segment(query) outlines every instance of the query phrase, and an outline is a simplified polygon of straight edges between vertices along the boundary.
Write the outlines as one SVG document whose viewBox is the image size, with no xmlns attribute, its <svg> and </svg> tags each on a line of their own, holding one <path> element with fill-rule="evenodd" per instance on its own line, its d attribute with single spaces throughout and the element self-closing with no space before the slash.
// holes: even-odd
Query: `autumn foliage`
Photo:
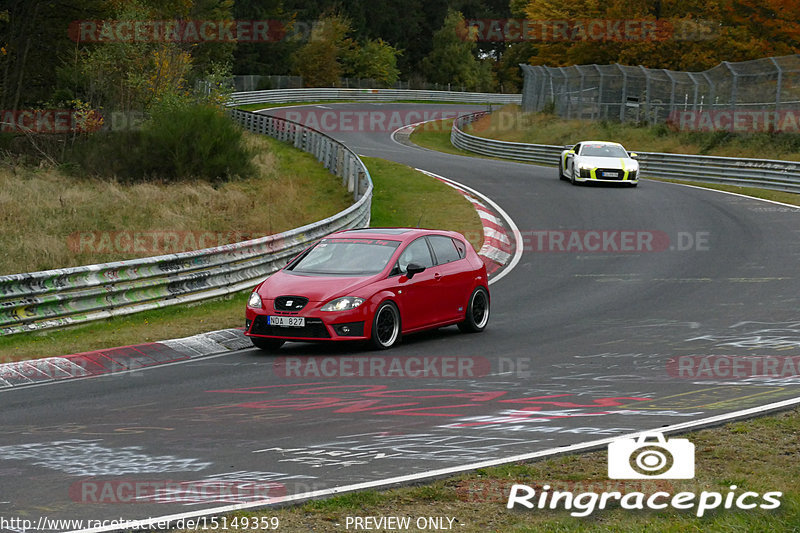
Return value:
<svg viewBox="0 0 800 533">
<path fill-rule="evenodd" d="M 662 33 L 654 38 L 607 39 L 599 40 L 578 34 L 569 39 L 531 41 L 528 59 L 529 64 L 556 66 L 617 63 L 667 69 L 696 71 L 706 69 L 725 61 L 741 61 L 800 52 L 800 0 L 613 0 L 602 2 L 595 0 L 575 0 L 568 2 L 553 0 L 512 1 L 519 15 L 535 21 L 651 21 Z"/>
</svg>

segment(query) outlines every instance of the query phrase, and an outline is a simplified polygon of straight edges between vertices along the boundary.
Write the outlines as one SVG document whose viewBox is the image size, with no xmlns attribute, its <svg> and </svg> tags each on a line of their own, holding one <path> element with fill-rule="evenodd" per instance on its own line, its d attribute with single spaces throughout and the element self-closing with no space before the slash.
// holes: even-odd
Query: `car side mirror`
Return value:
<svg viewBox="0 0 800 533">
<path fill-rule="evenodd" d="M 408 279 L 412 279 L 414 275 L 418 274 L 426 270 L 426 267 L 423 266 L 416 263 L 408 263 L 406 270 L 406 274 Z"/>
<path fill-rule="evenodd" d="M 630 158 L 634 159 L 638 158 L 638 154 L 636 153 L 630 153 Z"/>
</svg>

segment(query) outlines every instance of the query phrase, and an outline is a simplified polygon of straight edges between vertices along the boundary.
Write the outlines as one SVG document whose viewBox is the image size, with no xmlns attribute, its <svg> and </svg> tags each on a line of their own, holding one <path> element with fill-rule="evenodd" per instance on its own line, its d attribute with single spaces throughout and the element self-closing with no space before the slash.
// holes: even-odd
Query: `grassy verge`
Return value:
<svg viewBox="0 0 800 533">
<path fill-rule="evenodd" d="M 95 322 L 67 329 L 0 337 L 0 362 L 46 357 L 187 336 L 207 331 L 241 326 L 247 293 L 240 293 L 229 298 L 188 306 L 178 306 Z M 453 189 L 442 183 L 402 165 L 375 158 L 366 158 L 365 162 L 370 170 L 375 186 L 372 221 L 373 226 L 416 226 L 420 221 L 423 226 L 461 231 L 468 237 L 476 248 L 480 247 L 483 238 L 480 221 L 472 205 Z M 306 214 L 306 223 L 326 217 L 309 208 Z M 298 151 L 285 145 L 276 146 L 276 154 L 286 150 L 288 155 Z M 298 164 L 294 172 L 312 171 Z M 308 191 L 309 198 L 314 198 L 320 191 Z M 317 166 L 327 174 L 323 167 L 314 161 Z M 340 183 L 340 178 L 332 178 L 336 183 Z"/>
<path fill-rule="evenodd" d="M 280 531 L 344 532 L 347 517 L 411 517 L 412 526 L 418 517 L 455 517 L 453 529 L 465 533 L 489 531 L 502 532 L 569 532 L 608 531 L 637 533 L 643 531 L 673 532 L 700 531 L 748 532 L 753 531 L 800 531 L 800 490 L 797 485 L 798 439 L 800 435 L 800 410 L 795 410 L 694 432 L 685 436 L 696 446 L 696 477 L 692 480 L 609 481 L 607 477 L 607 453 L 603 451 L 558 457 L 531 463 L 519 463 L 484 469 L 419 486 L 383 491 L 365 491 L 292 507 L 229 515 L 229 522 L 235 517 L 277 517 L 280 522 Z M 551 491 L 590 492 L 642 492 L 649 495 L 661 490 L 671 495 L 686 491 L 699 495 L 703 491 L 717 492 L 726 497 L 732 484 L 737 497 L 747 491 L 763 494 L 774 491 L 782 492 L 780 509 L 771 510 L 716 509 L 696 517 L 696 502 L 692 510 L 627 510 L 613 504 L 604 510 L 597 509 L 587 517 L 575 517 L 560 503 L 556 509 L 506 509 L 510 487 L 515 483 L 527 484 L 537 490 L 536 503 L 543 484 L 550 484 Z M 407 531 L 420 531 L 415 526 Z"/>
<path fill-rule="evenodd" d="M 410 135 L 410 141 L 422 147 L 450 154 L 488 159 L 505 160 L 501 158 L 495 158 L 482 155 L 460 149 L 452 145 L 451 138 L 452 119 L 445 119 L 428 122 L 416 128 Z M 556 166 L 555 162 L 552 166 Z"/>
<path fill-rule="evenodd" d="M 454 188 L 403 165 L 378 158 L 363 157 L 372 177 L 375 189 L 373 200 L 371 226 L 424 227 L 459 231 L 468 238 L 476 250 L 482 246 L 483 234 L 481 222 L 474 208 Z"/>
<path fill-rule="evenodd" d="M 458 155 L 464 155 L 476 157 L 485 157 L 480 155 L 464 151 L 454 147 L 450 141 L 450 129 L 452 125 L 452 120 L 431 122 L 425 127 L 418 127 L 410 136 L 411 141 L 425 148 L 442 152 Z M 678 183 L 725 191 L 796 205 L 800 205 L 800 194 L 749 187 L 744 187 L 721 184 L 715 184 L 656 178 L 646 178 L 661 181 Z M 552 140 L 546 137 L 548 130 L 543 126 L 541 132 L 537 134 L 537 140 L 523 141 L 537 144 L 560 144 L 560 142 Z M 572 138 L 586 138 L 592 135 L 583 135 L 580 129 L 571 132 Z M 481 130 L 481 136 L 487 136 L 487 130 Z M 514 140 L 516 139 L 502 138 L 499 140 Z M 503 134 L 497 137 L 505 137 Z M 552 166 L 556 166 L 555 161 Z"/>
<path fill-rule="evenodd" d="M 746 158 L 761 158 L 800 161 L 800 135 L 784 133 L 681 132 L 670 129 L 667 125 L 641 126 L 610 121 L 566 120 L 551 114 L 537 113 L 523 113 L 518 105 L 508 105 L 490 115 L 482 118 L 471 125 L 467 131 L 474 135 L 506 141 L 558 145 L 574 144 L 580 140 L 614 140 L 633 150 Z"/>
<path fill-rule="evenodd" d="M 453 119 L 446 119 L 429 122 L 414 129 L 410 136 L 409 140 L 418 145 L 433 150 L 458 155 L 475 156 L 476 154 L 462 150 L 453 146 L 450 140 L 450 133 L 452 126 Z"/>
<path fill-rule="evenodd" d="M 0 167 L 0 250 L 0 275 L 130 259 L 207 247 L 283 231 L 325 218 L 346 208 L 353 200 L 342 188 L 340 180 L 325 170 L 314 157 L 268 137 L 248 134 L 246 141 L 252 153 L 256 174 L 248 179 L 236 179 L 214 186 L 202 181 L 193 182 L 124 184 L 110 179 L 79 178 L 67 175 L 54 168 Z M 133 236 L 141 236 L 140 246 L 133 246 Z"/>
</svg>

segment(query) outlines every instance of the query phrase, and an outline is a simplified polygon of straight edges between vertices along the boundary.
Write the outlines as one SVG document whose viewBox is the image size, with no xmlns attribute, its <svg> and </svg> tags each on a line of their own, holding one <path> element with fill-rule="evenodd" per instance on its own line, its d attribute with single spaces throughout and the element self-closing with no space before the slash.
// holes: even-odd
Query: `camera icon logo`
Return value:
<svg viewBox="0 0 800 533">
<path fill-rule="evenodd" d="M 610 479 L 693 479 L 695 471 L 694 457 L 695 453 L 695 445 L 686 439 L 671 439 L 667 441 L 662 433 L 642 433 L 637 439 L 621 439 L 613 441 L 608 445 L 608 475 Z"/>
</svg>

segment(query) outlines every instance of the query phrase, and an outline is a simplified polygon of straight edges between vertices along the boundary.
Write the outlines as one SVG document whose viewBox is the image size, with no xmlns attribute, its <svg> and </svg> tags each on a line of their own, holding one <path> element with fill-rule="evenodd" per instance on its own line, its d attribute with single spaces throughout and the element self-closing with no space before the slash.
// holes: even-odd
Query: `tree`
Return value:
<svg viewBox="0 0 800 533">
<path fill-rule="evenodd" d="M 0 10 L 0 73 L 0 110 L 40 105 L 63 106 L 76 99 L 89 100 L 96 105 L 121 104 L 125 106 L 148 101 L 141 93 L 150 86 L 155 93 L 162 93 L 167 79 L 179 74 L 187 87 L 193 78 L 201 78 L 212 64 L 230 63 L 235 43 L 207 42 L 124 42 L 120 39 L 111 39 L 106 42 L 94 42 L 81 33 L 81 22 L 106 21 L 111 28 L 115 21 L 227 20 L 232 18 L 233 0 L 6 0 Z"/>
<path fill-rule="evenodd" d="M 330 14 L 315 22 L 310 36 L 310 40 L 293 54 L 294 73 L 303 77 L 304 85 L 308 87 L 330 87 L 338 85 L 340 76 L 376 79 L 388 85 L 392 84 L 398 80 L 397 58 L 400 52 L 381 39 L 366 41 L 362 46 L 347 35 L 352 31 L 350 21 L 339 14 Z"/>
<path fill-rule="evenodd" d="M 399 71 L 397 67 L 397 59 L 399 52 L 390 45 L 381 39 L 374 40 L 370 39 L 361 46 L 353 46 L 344 58 L 345 74 L 350 77 L 373 79 L 383 83 L 386 87 L 393 85 L 399 79 Z"/>
<path fill-rule="evenodd" d="M 352 43 L 346 36 L 350 29 L 349 22 L 343 17 L 337 14 L 331 14 L 317 21 L 311 33 L 310 40 L 293 54 L 292 59 L 294 73 L 302 77 L 306 87 L 331 87 L 336 86 L 342 73 L 342 66 L 340 61 L 344 51 Z"/>
<path fill-rule="evenodd" d="M 145 111 L 157 102 L 187 91 L 186 78 L 191 66 L 192 59 L 189 53 L 182 49 L 185 43 L 154 41 L 118 40 L 88 44 L 79 59 L 80 71 L 85 83 L 87 97 L 97 105 L 115 111 Z M 160 13 L 144 3 L 132 1 L 123 5 L 112 15 L 115 25 L 119 21 L 159 20 Z"/>
<path fill-rule="evenodd" d="M 185 43 L 180 49 L 191 56 L 191 70 L 187 76 L 190 85 L 193 85 L 196 80 L 204 78 L 212 69 L 214 65 L 228 65 L 233 63 L 233 53 L 238 44 L 234 42 L 201 41 L 197 43 Z M 188 17 L 194 20 L 227 21 L 234 19 L 234 0 L 176 0 L 190 3 Z M 165 13 L 165 18 L 170 18 L 169 13 Z M 157 5 L 162 2 L 155 0 Z"/>
<path fill-rule="evenodd" d="M 756 51 L 765 55 L 786 55 L 800 52 L 800 2 L 783 0 L 733 0 L 727 7 L 724 13 L 732 26 L 742 28 L 753 41 L 753 47 Z"/>
<path fill-rule="evenodd" d="M 3 14 L 0 18 L 0 72 L 0 109 L 16 109 L 35 105 L 48 100 L 57 84 L 56 72 L 61 65 L 73 59 L 75 52 L 75 43 L 71 41 L 67 30 L 72 21 L 103 18 L 108 14 L 107 0 L 82 0 L 78 2 L 66 0 L 5 0 L 0 10 Z"/>
<path fill-rule="evenodd" d="M 237 43 L 234 53 L 233 73 L 237 74 L 250 75 L 284 75 L 289 74 L 291 67 L 291 54 L 301 46 L 300 41 L 287 38 L 296 26 L 293 15 L 284 9 L 282 0 L 236 0 L 233 9 L 234 18 L 238 20 L 251 20 L 268 21 L 283 28 L 286 33 L 279 31 L 272 35 L 269 42 L 241 42 Z"/>
<path fill-rule="evenodd" d="M 704 70 L 725 61 L 738 61 L 799 52 L 800 48 L 800 3 L 783 0 L 613 0 L 601 3 L 594 0 L 577 0 L 567 3 L 550 0 L 512 0 L 512 7 L 518 13 L 521 8 L 527 18 L 538 21 L 565 22 L 572 25 L 568 39 L 554 37 L 545 31 L 536 37 L 529 63 L 556 66 L 618 63 L 676 70 Z M 608 30 L 603 39 L 593 39 L 577 30 L 580 22 L 586 20 L 647 22 L 657 29 L 645 38 L 634 35 L 621 38 Z"/>
<path fill-rule="evenodd" d="M 441 84 L 447 84 L 458 87 L 462 86 L 470 90 L 487 90 L 491 84 L 491 75 L 490 66 L 481 62 L 476 56 L 477 50 L 476 35 L 467 28 L 464 17 L 459 11 L 449 10 L 442 26 L 433 36 L 433 49 L 423 61 L 423 70 L 429 80 Z"/>
</svg>

